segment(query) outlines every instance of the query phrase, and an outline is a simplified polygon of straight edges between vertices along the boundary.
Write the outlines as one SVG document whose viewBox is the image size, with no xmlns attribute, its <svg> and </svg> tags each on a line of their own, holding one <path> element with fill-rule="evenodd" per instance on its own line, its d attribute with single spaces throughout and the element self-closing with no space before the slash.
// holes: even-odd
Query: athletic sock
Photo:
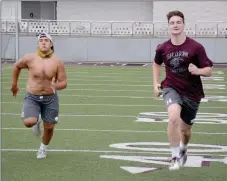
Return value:
<svg viewBox="0 0 227 181">
<path fill-rule="evenodd" d="M 40 148 L 42 150 L 47 150 L 48 145 L 43 145 L 45 144 L 41 143 Z"/>
<path fill-rule="evenodd" d="M 179 156 L 180 148 L 178 147 L 172 147 L 171 150 L 172 154 L 172 158 L 176 157 L 179 158 Z"/>
<path fill-rule="evenodd" d="M 187 144 L 184 144 L 181 140 L 180 143 L 180 149 L 184 149 L 182 150 L 187 149 Z"/>
</svg>

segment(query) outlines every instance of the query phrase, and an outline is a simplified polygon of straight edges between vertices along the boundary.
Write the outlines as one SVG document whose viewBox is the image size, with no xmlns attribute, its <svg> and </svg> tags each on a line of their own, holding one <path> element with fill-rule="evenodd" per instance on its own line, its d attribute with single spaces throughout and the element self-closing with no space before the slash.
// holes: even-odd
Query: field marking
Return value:
<svg viewBox="0 0 227 181">
<path fill-rule="evenodd" d="M 225 77 L 216 77 L 210 76 L 212 77 L 201 77 L 201 80 L 204 81 L 224 81 L 225 79 Z"/>
<path fill-rule="evenodd" d="M 102 78 L 97 80 L 91 79 L 90 80 L 91 81 L 102 81 L 103 78 L 111 78 L 109 79 L 104 80 L 106 81 L 113 81 L 111 80 L 115 81 L 114 80 L 118 81 L 118 80 L 123 78 L 123 77 L 127 78 L 128 75 L 116 76 L 109 76 L 105 75 L 107 76 L 101 75 L 92 75 L 88 76 L 78 75 L 74 74 L 76 75 L 68 75 L 68 77 L 72 77 L 74 76 L 82 78 Z M 137 78 L 144 79 L 148 79 L 146 82 L 151 82 L 151 81 L 147 81 L 153 79 L 152 78 L 152 76 L 136 76 Z M 22 77 L 19 77 L 19 81 L 20 79 L 23 80 L 27 80 L 28 78 L 24 76 L 20 76 Z M 69 78 L 66 80 L 79 80 L 81 79 L 72 79 L 74 78 L 70 79 Z M 89 80 L 83 79 L 80 80 L 82 81 L 89 81 Z M 129 76 L 130 80 L 133 75 L 132 73 L 131 77 L 130 78 Z M 1 78 L 4 79 L 4 76 Z M 9 78 L 8 75 L 7 78 Z M 120 81 L 122 81 L 121 79 Z M 125 81 L 127 81 L 126 79 Z"/>
<path fill-rule="evenodd" d="M 115 95 L 117 96 L 105 95 L 107 96 L 99 95 L 101 96 L 97 95 L 89 95 L 83 94 L 85 95 L 77 94 L 58 94 L 59 96 L 64 97 L 88 97 L 93 98 L 91 97 L 98 98 L 124 98 L 139 99 L 157 99 L 157 101 L 160 101 L 156 98 L 158 97 L 146 96 L 119 96 Z M 12 94 L 8 93 L 4 93 L 0 95 L 7 96 L 12 96 Z M 17 96 L 23 96 L 26 94 L 17 94 Z"/>
<path fill-rule="evenodd" d="M 93 132 L 114 132 L 131 133 L 166 133 L 166 131 L 152 131 L 136 130 L 108 130 L 92 129 L 69 129 L 57 128 L 54 130 L 61 131 L 76 131 Z M 219 132 L 215 133 L 211 132 L 192 132 L 193 134 L 210 135 L 227 135 L 227 132 Z M 3 130 L 27 130 L 31 131 L 30 130 L 29 128 L 18 128 L 13 127 L 9 128 L 0 128 Z"/>
<path fill-rule="evenodd" d="M 123 149 L 136 151 L 153 151 L 159 153 L 171 152 L 171 149 L 169 147 L 169 143 L 153 142 L 130 142 L 128 143 L 117 143 L 109 145 L 112 148 Z M 126 161 L 140 163 L 145 163 L 150 165 L 152 164 L 165 165 L 169 165 L 170 163 L 170 157 L 156 156 L 144 156 L 146 155 L 141 156 L 135 155 L 137 156 L 127 155 L 100 155 L 100 158 L 111 159 L 113 159 L 119 161 Z M 211 161 L 212 162 L 217 162 L 227 164 L 227 157 L 221 158 L 214 157 L 210 155 L 211 156 L 192 156 L 190 155 L 188 160 L 184 166 L 189 167 L 197 167 L 210 166 Z M 189 144 L 190 149 L 190 153 L 219 153 L 217 152 L 227 153 L 227 146 L 215 145 L 192 144 L 191 144 Z M 147 170 L 147 167 L 138 167 L 124 166 L 123 169 L 126 168 L 125 170 L 129 172 L 134 174 L 137 173 L 141 173 Z M 158 168 L 155 166 L 156 168 L 152 167 L 150 171 L 163 169 L 162 168 L 164 167 Z M 159 146 L 166 146 L 169 148 L 164 148 Z M 197 147 L 194 150 L 193 147 Z M 119 167 L 122 169 L 122 166 Z"/>
<path fill-rule="evenodd" d="M 122 98 L 139 99 L 154 99 L 158 101 L 161 100 L 163 100 L 163 96 L 158 97 L 150 96 L 128 96 L 124 95 L 126 96 L 110 95 L 97 95 L 81 94 L 65 94 L 62 93 L 58 94 L 59 96 L 64 97 L 89 97 L 94 98 L 92 97 L 99 98 Z M 208 95 L 203 99 L 206 100 L 210 100 L 208 99 L 212 100 L 219 99 L 227 100 L 227 96 L 216 96 Z M 12 94 L 10 93 L 2 93 L 4 94 L 0 94 L 3 95 L 8 96 L 12 96 Z M 17 96 L 23 96 L 26 94 L 17 94 Z"/>
<path fill-rule="evenodd" d="M 213 74 L 223 75 L 225 73 L 222 71 L 213 71 Z"/>
<path fill-rule="evenodd" d="M 74 75 L 72 76 L 77 76 L 79 74 L 86 74 L 99 73 L 99 72 L 98 72 L 90 71 L 92 72 L 84 71 L 75 71 L 77 72 L 73 71 L 68 71 L 65 73 L 70 74 L 72 74 Z M 104 75 L 102 74 L 107 75 L 118 75 L 125 74 L 125 72 L 110 72 L 106 71 L 108 72 L 100 72 L 100 73 L 100 74 Z M 2 75 L 4 76 L 12 76 L 12 74 L 6 73 L 4 74 Z M 24 74 L 26 75 L 25 73 L 21 73 L 22 76 L 24 76 Z M 144 73 L 141 71 L 137 72 L 140 73 Z M 130 73 L 131 74 L 133 74 L 134 72 L 131 73 L 131 70 Z M 149 73 L 151 72 L 146 72 Z M 127 75 L 129 74 L 128 72 Z M 70 75 L 71 77 L 72 75 Z M 145 76 L 145 73 L 144 74 Z"/>
<path fill-rule="evenodd" d="M 135 72 L 143 72 L 145 71 L 150 72 L 150 68 L 149 67 L 137 66 L 123 66 L 121 65 L 126 65 L 127 63 L 124 64 L 122 63 L 117 64 L 122 66 L 94 66 L 94 64 L 86 65 L 82 63 L 77 63 L 75 64 L 65 64 L 65 67 L 67 71 L 71 71 L 77 69 L 75 70 L 81 69 L 78 71 L 82 71 L 101 72 L 108 72 L 112 71 L 119 72 L 125 72 L 125 70 L 129 70 Z M 8 65 L 4 67 L 12 70 L 13 66 L 13 65 Z M 162 67 L 164 71 L 164 66 L 162 66 Z M 83 66 L 78 66 L 78 65 L 82 65 Z M 2 67 L 3 70 L 5 68 L 3 67 Z M 101 62 L 100 65 L 102 65 Z M 85 61 L 84 63 L 86 63 Z M 218 67 L 217 69 L 219 69 Z"/>
<path fill-rule="evenodd" d="M 149 69 L 145 66 L 146 67 L 141 66 L 137 67 L 127 66 L 128 67 L 116 66 L 112 67 L 108 66 L 102 67 L 104 66 L 97 66 L 95 67 L 90 65 L 86 66 L 87 65 L 79 66 L 75 65 L 75 67 L 73 63 L 73 66 L 68 65 L 66 66 L 66 70 L 67 72 L 71 70 L 76 70 L 80 69 L 80 70 L 80 72 L 83 72 L 81 69 L 85 69 L 85 70 L 84 71 L 85 72 L 87 72 L 88 70 L 86 70 L 86 69 L 90 69 L 89 70 L 89 73 L 107 73 L 113 70 L 118 72 L 115 73 L 125 73 L 126 67 L 128 71 L 129 69 L 130 71 L 130 73 L 143 73 L 147 70 L 148 73 L 149 71 Z M 225 74 L 225 71 L 215 70 L 213 72 L 213 74 L 221 75 Z M 5 70 L 12 70 L 12 67 L 14 66 L 7 65 L 6 67 L 2 67 L 2 71 Z M 163 69 L 164 72 L 164 67 L 162 67 Z M 216 68 L 215 69 L 220 69 L 218 68 L 214 67 Z M 137 70 L 135 69 L 133 68 L 137 68 Z M 139 69 L 141 70 L 138 70 Z"/>
<path fill-rule="evenodd" d="M 117 90 L 109 89 L 86 89 L 72 88 L 68 88 L 62 91 L 65 91 L 63 92 L 68 91 L 80 90 L 83 91 L 95 91 L 100 92 L 98 91 L 103 92 L 153 92 L 150 90 L 141 90 L 127 89 L 129 90 L 125 89 L 121 90 L 115 89 Z M 6 90 L 10 90 L 11 87 L 2 86 L 3 89 Z M 20 90 L 26 90 L 26 88 L 20 88 Z M 222 92 L 225 93 L 227 92 Z M 216 93 L 215 91 L 214 93 Z"/>
<path fill-rule="evenodd" d="M 73 84 L 69 83 L 66 85 L 73 86 L 103 86 L 101 85 L 106 86 L 120 86 L 133 87 L 137 86 L 146 87 L 153 87 L 153 85 L 149 84 L 151 85 L 147 84 L 135 84 L 137 85 L 131 84 L 88 84 L 84 83 L 83 85 L 83 83 L 79 84 L 81 83 L 75 84 L 77 83 Z M 13 82 L 2 82 L 2 84 L 10 84 Z M 26 84 L 26 82 L 22 82 L 24 83 L 19 83 L 22 84 Z"/>
<path fill-rule="evenodd" d="M 109 114 L 111 115 L 99 114 L 93 114 L 87 115 L 89 114 L 59 114 L 59 118 L 60 116 L 65 117 L 104 117 L 119 118 L 136 118 L 136 116 L 130 115 L 113 115 Z M 21 116 L 21 113 L 2 113 L 0 114 L 4 115 L 19 116 Z"/>
<path fill-rule="evenodd" d="M 131 80 L 118 80 L 121 78 L 123 77 L 119 77 L 120 78 L 117 80 L 108 79 L 110 80 L 104 79 L 106 80 L 102 79 L 99 80 L 95 79 L 97 80 L 91 79 L 76 79 L 78 78 L 74 79 L 72 78 L 67 78 L 67 81 L 76 81 L 91 82 L 119 82 L 126 83 L 124 82 L 129 83 L 151 83 L 151 81 L 149 80 L 145 81 L 147 80 L 129 81 Z M 21 80 L 27 80 L 27 78 L 18 78 Z M 1 82 L 4 83 L 10 83 L 8 82 Z M 92 75 L 91 77 L 93 77 Z M 4 79 L 3 77 L 2 79 Z"/>
<path fill-rule="evenodd" d="M 199 112 L 196 117 L 192 122 L 198 124 L 227 124 L 227 114 L 221 113 L 203 113 Z M 168 113 L 166 112 L 144 112 L 139 114 L 135 122 L 154 123 L 164 123 L 164 122 L 168 123 L 169 121 L 168 117 Z"/>
<path fill-rule="evenodd" d="M 83 150 L 75 149 L 48 149 L 48 152 L 79 152 L 96 153 L 122 153 L 131 154 L 144 154 L 161 155 L 169 155 L 169 153 L 160 153 L 149 151 L 124 151 L 100 150 L 91 150 L 87 149 Z M 36 152 L 39 150 L 37 149 L 26 149 L 8 148 L 9 149 L 2 148 L 1 151 L 8 152 Z M 202 154 L 198 153 L 199 154 L 192 153 L 188 153 L 188 155 L 203 156 L 211 156 L 226 157 L 227 155 L 215 154 L 205 154 L 207 153 Z"/>
<path fill-rule="evenodd" d="M 67 72 L 68 76 L 73 77 L 86 78 L 111 78 L 110 81 L 112 78 L 116 78 L 116 80 L 120 78 L 126 77 L 127 78 L 131 78 L 131 76 L 135 76 L 135 74 L 136 73 L 125 73 L 127 74 L 123 73 L 99 73 L 102 75 L 98 75 L 97 76 L 97 72 L 94 72 L 96 75 L 95 75 L 91 73 L 90 75 L 86 75 L 83 73 Z M 152 74 L 148 75 L 144 74 L 137 74 L 141 76 L 136 76 L 138 78 L 146 79 L 150 79 L 152 78 Z M 21 74 L 20 78 L 18 79 L 26 79 L 28 78 L 27 74 Z M 4 75 L 7 78 L 13 75 L 9 74 L 3 74 L 2 76 L 4 79 Z M 221 79 L 223 78 L 219 78 L 217 79 Z M 163 76 L 162 78 L 164 78 Z M 93 80 L 95 79 L 91 79 Z"/>
<path fill-rule="evenodd" d="M 109 89 L 86 89 L 72 88 L 68 88 L 64 90 L 63 91 L 63 92 L 70 91 L 90 91 L 94 92 L 92 91 L 101 92 L 147 92 L 151 93 L 154 91 L 150 90 L 146 90 L 130 89 L 126 90 L 128 89 L 118 89 L 120 90 L 116 89 L 117 90 Z M 209 93 L 212 93 L 216 95 L 217 94 L 226 94 L 226 91 L 223 92 L 219 92 L 219 90 L 215 91 L 210 91 L 209 89 Z M 2 89 L 5 90 L 10 90 L 11 87 L 3 86 L 2 85 Z M 20 88 L 20 90 L 26 90 L 26 88 Z"/>
<path fill-rule="evenodd" d="M 70 104 L 64 103 L 60 103 L 61 106 L 101 106 L 116 107 L 163 107 L 165 106 L 150 105 L 136 105 L 128 104 L 130 105 L 115 104 L 77 104 L 71 103 L 73 104 L 68 103 Z M 14 102 L 0 102 L 3 104 L 18 104 L 22 105 L 24 103 Z M 216 107 L 219 108 L 223 108 L 221 107 Z M 214 108 L 213 106 L 212 108 Z"/>
<path fill-rule="evenodd" d="M 120 75 L 118 76 L 125 75 L 131 75 L 137 73 L 143 75 L 147 75 L 152 76 L 152 71 L 136 70 L 131 70 L 127 72 L 125 72 L 125 70 L 115 72 L 111 72 L 108 70 L 101 70 L 101 71 L 93 69 L 94 70 L 87 71 L 89 70 L 81 71 L 83 70 L 78 71 L 74 72 L 76 71 L 67 70 L 66 68 L 66 73 L 69 74 L 75 74 L 73 75 L 82 74 L 90 74 L 95 73 L 95 74 L 99 73 L 103 75 Z M 224 75 L 225 73 L 226 72 L 218 71 L 214 71 L 213 74 L 218 75 Z M 27 72 L 25 71 L 26 72 L 21 72 L 21 75 L 27 75 L 28 71 Z M 13 74 L 8 73 L 6 73 L 4 74 L 2 75 L 5 76 L 3 75 L 10 76 Z M 204 78 L 206 79 L 213 79 L 211 78 Z M 214 77 L 213 75 L 212 77 Z M 201 77 L 203 78 L 205 77 Z"/>
<path fill-rule="evenodd" d="M 137 105 L 131 104 L 126 105 L 120 104 L 100 104 L 102 103 L 98 104 L 83 104 L 67 103 L 60 103 L 60 106 L 102 106 L 106 107 L 104 106 L 113 107 L 156 107 L 163 108 L 166 106 L 164 105 L 158 105 L 150 104 L 152 105 L 146 104 L 148 105 L 143 105 L 135 104 Z M 224 108 L 227 106 L 206 106 L 202 107 L 201 105 L 200 109 L 217 109 Z M 24 103 L 16 102 L 4 102 L 4 101 L 0 103 L 5 104 L 17 104 L 21 105 Z"/>
<path fill-rule="evenodd" d="M 138 71 L 134 71 L 130 70 L 130 71 L 126 73 L 124 70 L 115 72 L 107 71 L 97 71 L 91 70 L 90 72 L 86 71 L 81 71 L 81 70 L 77 72 L 73 71 L 70 71 L 66 70 L 66 74 L 79 75 L 80 75 L 80 74 L 88 77 L 92 77 L 89 75 L 96 74 L 96 75 L 97 77 L 98 75 L 97 74 L 101 74 L 100 76 L 107 75 L 123 76 L 125 75 L 129 76 L 129 75 L 131 76 L 136 74 L 141 75 L 145 77 L 148 77 L 145 75 L 152 76 L 152 72 Z M 8 73 L 3 73 L 2 76 L 12 76 L 12 74 Z M 29 72 L 21 72 L 20 76 L 21 74 L 22 76 L 26 75 L 27 77 L 28 73 Z M 88 76 L 86 75 L 87 73 L 88 75 Z"/>
<path fill-rule="evenodd" d="M 147 80 L 139 80 L 135 81 L 127 80 L 118 80 L 123 78 L 119 76 L 120 77 L 106 76 L 85 76 L 87 77 L 83 76 L 73 75 L 74 76 L 70 75 L 70 77 L 76 76 L 77 77 L 81 77 L 79 78 L 67 78 L 67 80 L 75 81 L 79 81 L 96 82 L 119 82 L 136 83 L 142 82 L 145 83 L 151 83 L 152 75 L 150 78 L 149 76 L 143 77 L 137 76 L 137 78 L 145 79 L 149 79 Z M 216 81 L 224 81 L 224 77 L 211 77 L 207 78 L 202 78 L 202 81 L 211 81 L 209 82 Z M 107 77 L 112 78 L 110 79 L 97 79 L 99 80 L 91 79 L 80 79 L 84 77 L 87 78 L 101 77 L 99 78 L 109 78 Z M 28 78 L 23 76 L 18 79 L 22 80 L 27 80 Z M 113 78 L 117 78 L 116 79 L 112 79 Z M 4 77 L 1 78 L 4 79 Z M 6 82 L 4 83 L 9 83 L 7 82 Z M 7 78 L 9 78 L 8 76 Z"/>
<path fill-rule="evenodd" d="M 70 83 L 67 85 L 72 86 L 120 86 L 125 87 L 123 86 L 128 87 L 153 87 L 153 84 L 104 84 L 106 83 L 102 84 L 94 84 L 80 83 L 76 84 L 78 83 L 72 84 L 74 83 Z M 226 89 L 227 85 L 221 84 L 213 84 L 215 83 L 211 84 L 211 83 L 209 84 L 203 84 L 203 86 L 205 90 L 208 89 Z M 2 82 L 2 84 L 11 84 L 11 82 Z M 24 83 L 19 83 L 22 84 L 26 84 L 26 82 L 22 82 Z"/>
</svg>

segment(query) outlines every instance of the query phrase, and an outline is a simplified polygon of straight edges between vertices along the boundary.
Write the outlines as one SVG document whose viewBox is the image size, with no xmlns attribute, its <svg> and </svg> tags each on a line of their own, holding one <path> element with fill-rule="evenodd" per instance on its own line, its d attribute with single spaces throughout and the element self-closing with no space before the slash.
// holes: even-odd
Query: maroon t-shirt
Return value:
<svg viewBox="0 0 227 181">
<path fill-rule="evenodd" d="M 212 62 L 208 57 L 204 48 L 201 44 L 191 38 L 187 37 L 185 42 L 180 45 L 173 45 L 170 40 L 167 41 L 157 46 L 154 62 L 160 65 L 164 63 L 166 71 L 166 77 L 161 83 L 161 87 L 163 88 L 167 87 L 171 87 L 175 89 L 180 95 L 191 99 L 198 100 L 204 97 L 204 93 L 201 78 L 197 75 L 193 75 L 188 71 L 188 67 L 190 63 L 194 64 L 199 68 L 210 67 L 214 66 Z"/>
</svg>

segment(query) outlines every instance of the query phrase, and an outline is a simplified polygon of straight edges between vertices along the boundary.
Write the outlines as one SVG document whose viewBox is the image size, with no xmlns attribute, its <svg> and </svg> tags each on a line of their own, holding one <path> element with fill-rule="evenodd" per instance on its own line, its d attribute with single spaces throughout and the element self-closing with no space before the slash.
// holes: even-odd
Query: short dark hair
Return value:
<svg viewBox="0 0 227 181">
<path fill-rule="evenodd" d="M 183 24 L 184 22 L 184 15 L 181 11 L 175 10 L 174 11 L 170 11 L 167 15 L 167 19 L 169 23 L 170 18 L 174 16 L 178 16 L 182 18 L 183 20 Z"/>
</svg>

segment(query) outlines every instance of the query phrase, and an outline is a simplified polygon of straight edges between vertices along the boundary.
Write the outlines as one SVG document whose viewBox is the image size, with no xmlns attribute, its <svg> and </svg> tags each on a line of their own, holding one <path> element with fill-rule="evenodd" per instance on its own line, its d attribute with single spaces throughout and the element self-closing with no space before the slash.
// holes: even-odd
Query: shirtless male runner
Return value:
<svg viewBox="0 0 227 181">
<path fill-rule="evenodd" d="M 38 37 L 38 49 L 36 53 L 26 55 L 14 63 L 12 77 L 12 85 L 11 90 L 14 96 L 16 97 L 18 90 L 18 79 L 21 69 L 28 69 L 28 79 L 25 97 L 24 98 L 23 111 L 23 115 L 24 125 L 29 128 L 32 127 L 34 132 L 37 136 L 41 134 L 40 129 L 40 123 L 39 116 L 40 114 L 43 121 L 43 125 L 44 129 L 42 137 L 42 141 L 39 150 L 37 154 L 37 159 L 46 158 L 47 154 L 47 148 L 53 135 L 55 125 L 58 121 L 59 107 L 59 101 L 57 91 L 67 88 L 67 79 L 64 64 L 58 57 L 54 55 L 54 49 L 51 36 L 46 33 L 41 33 Z"/>
<path fill-rule="evenodd" d="M 191 129 L 198 110 L 201 98 L 205 97 L 200 76 L 211 76 L 213 63 L 208 57 L 204 48 L 201 44 L 191 38 L 187 37 L 184 32 L 184 27 L 185 25 L 183 12 L 177 11 L 172 11 L 167 14 L 167 17 L 170 34 L 170 39 L 159 45 L 157 47 L 153 65 L 153 80 L 155 97 L 160 95 L 159 89 L 163 89 L 163 97 L 168 110 L 168 115 L 169 119 L 167 132 L 172 154 L 172 160 L 169 169 L 172 170 L 177 170 L 186 163 L 187 157 L 187 148 L 191 135 Z M 165 79 L 159 85 L 159 80 L 162 62 L 163 64 L 164 62 L 166 75 Z"/>
</svg>

